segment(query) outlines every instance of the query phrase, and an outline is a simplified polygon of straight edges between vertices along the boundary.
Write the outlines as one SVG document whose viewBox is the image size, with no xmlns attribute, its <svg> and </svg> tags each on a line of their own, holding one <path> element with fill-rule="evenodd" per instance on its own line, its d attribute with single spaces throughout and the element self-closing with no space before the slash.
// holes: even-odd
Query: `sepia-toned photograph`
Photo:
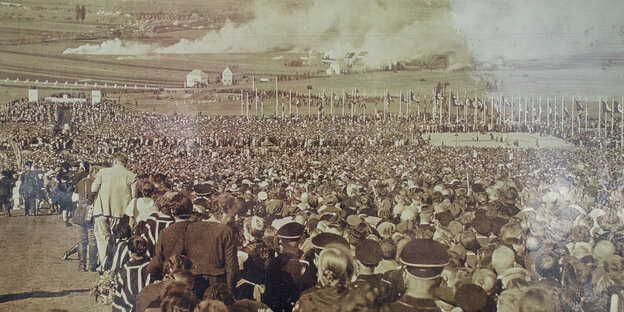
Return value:
<svg viewBox="0 0 624 312">
<path fill-rule="evenodd" d="M 0 13 L 0 311 L 249 312 L 624 312 L 624 1 L 615 0 L 178 0 L 1 0 Z"/>
</svg>

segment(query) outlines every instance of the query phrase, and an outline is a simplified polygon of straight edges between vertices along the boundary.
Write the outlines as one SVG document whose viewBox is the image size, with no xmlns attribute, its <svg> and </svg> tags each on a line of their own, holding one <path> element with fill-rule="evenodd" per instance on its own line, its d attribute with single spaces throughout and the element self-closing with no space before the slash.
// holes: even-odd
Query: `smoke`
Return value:
<svg viewBox="0 0 624 312">
<path fill-rule="evenodd" d="M 530 0 L 465 1 L 455 0 L 451 3 L 450 12 L 455 28 L 465 39 L 472 55 L 480 62 L 491 62 L 501 58 L 505 60 L 526 60 L 533 59 L 544 60 L 555 57 L 563 57 L 580 54 L 622 51 L 624 24 L 621 20 L 621 14 L 624 10 L 624 3 L 620 0 L 605 0 L 594 2 L 583 0 L 554 1 Z"/>
<path fill-rule="evenodd" d="M 182 39 L 176 44 L 165 47 L 154 47 L 144 44 L 133 43 L 125 44 L 118 40 L 108 41 L 98 46 L 87 45 L 74 49 L 68 49 L 63 53 L 118 54 L 134 55 L 140 54 L 249 53 L 282 50 L 297 52 L 317 51 L 336 58 L 342 57 L 349 52 L 367 51 L 368 55 L 365 61 L 368 66 L 377 67 L 400 61 L 412 60 L 433 55 L 448 55 L 450 67 L 462 67 L 472 64 L 472 58 L 467 52 L 466 44 L 453 27 L 449 3 L 445 1 L 431 2 L 424 0 L 360 0 L 355 2 L 350 0 L 311 0 L 298 2 L 269 0 L 257 0 L 253 6 L 254 17 L 248 23 L 238 24 L 228 20 L 220 30 L 210 31 L 197 40 Z"/>
<path fill-rule="evenodd" d="M 158 47 L 155 45 L 136 42 L 125 42 L 117 38 L 113 40 L 109 40 L 99 44 L 88 44 L 75 48 L 70 48 L 63 51 L 63 54 L 83 54 L 106 55 L 148 55 Z"/>
</svg>

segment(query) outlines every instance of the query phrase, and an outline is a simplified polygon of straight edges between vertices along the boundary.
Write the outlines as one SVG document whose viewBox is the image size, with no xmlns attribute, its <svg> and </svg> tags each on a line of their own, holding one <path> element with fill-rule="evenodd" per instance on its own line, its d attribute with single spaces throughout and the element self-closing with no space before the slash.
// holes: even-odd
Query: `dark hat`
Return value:
<svg viewBox="0 0 624 312">
<path fill-rule="evenodd" d="M 332 233 L 327 232 L 325 233 L 321 233 L 315 236 L 311 239 L 312 245 L 317 249 L 321 250 L 326 249 L 328 245 L 332 244 L 336 244 L 344 246 L 348 248 L 350 246 L 346 239 L 339 235 Z"/>
<path fill-rule="evenodd" d="M 355 248 L 355 258 L 365 265 L 377 265 L 381 261 L 382 257 L 382 252 L 380 244 L 376 241 L 371 239 L 363 239 Z"/>
<path fill-rule="evenodd" d="M 486 192 L 485 191 L 485 189 L 483 185 L 479 183 L 476 183 L 472 185 L 471 190 L 476 193 Z"/>
<path fill-rule="evenodd" d="M 280 227 L 277 233 L 277 237 L 285 239 L 299 239 L 304 232 L 305 228 L 302 224 L 295 222 L 290 222 Z"/>
<path fill-rule="evenodd" d="M 193 188 L 197 196 L 209 196 L 214 193 L 214 189 L 211 184 L 203 183 L 203 184 L 199 184 L 194 186 Z"/>
<path fill-rule="evenodd" d="M 438 277 L 447 263 L 449 259 L 446 246 L 431 239 L 414 239 L 405 245 L 402 250 L 400 256 L 400 261 L 411 275 L 417 278 L 425 278 L 425 279 Z"/>
<path fill-rule="evenodd" d="M 480 311 L 486 306 L 487 302 L 487 294 L 485 290 L 481 287 L 477 285 L 473 284 L 464 284 L 458 288 L 455 294 L 455 299 L 457 306 L 461 308 L 464 312 L 473 312 Z"/>
</svg>

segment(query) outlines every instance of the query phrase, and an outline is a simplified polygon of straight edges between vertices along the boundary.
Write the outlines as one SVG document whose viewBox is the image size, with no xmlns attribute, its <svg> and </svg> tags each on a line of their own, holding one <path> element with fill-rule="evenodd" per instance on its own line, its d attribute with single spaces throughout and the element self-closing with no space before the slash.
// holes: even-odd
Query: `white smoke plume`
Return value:
<svg viewBox="0 0 624 312">
<path fill-rule="evenodd" d="M 157 45 L 141 43 L 139 42 L 125 42 L 117 38 L 106 41 L 100 44 L 88 44 L 75 48 L 70 48 L 63 51 L 63 54 L 83 54 L 106 55 L 146 55 L 152 53 L 157 47 Z"/>
<path fill-rule="evenodd" d="M 548 1 L 542 0 L 518 0 L 472 1 L 454 0 L 451 5 L 450 12 L 454 26 L 466 40 L 472 55 L 480 62 L 491 62 L 502 57 L 505 61 L 510 60 L 528 60 L 532 59 L 543 60 L 590 53 L 599 53 L 623 51 L 624 23 L 621 16 L 624 11 L 624 2 L 620 0 L 603 0 L 594 2 L 585 0 Z"/>
<path fill-rule="evenodd" d="M 416 59 L 433 55 L 448 55 L 450 67 L 461 67 L 472 64 L 472 60 L 462 39 L 453 27 L 449 3 L 445 1 L 431 2 L 424 0 L 312 0 L 298 2 L 271 0 L 257 0 L 253 7 L 254 16 L 248 23 L 238 24 L 228 21 L 221 29 L 206 33 L 202 38 L 194 40 L 183 39 L 171 46 L 148 49 L 148 45 L 124 45 L 118 41 L 103 43 L 101 47 L 91 46 L 84 46 L 66 51 L 66 53 L 94 53 L 99 49 L 102 53 L 115 51 L 119 54 L 157 53 L 166 54 L 222 53 L 248 53 L 281 50 L 305 52 L 311 50 L 320 52 L 335 57 L 343 57 L 347 52 L 362 51 L 368 52 L 367 65 L 377 67 L 400 61 Z M 108 49 L 110 45 L 117 49 Z"/>
</svg>

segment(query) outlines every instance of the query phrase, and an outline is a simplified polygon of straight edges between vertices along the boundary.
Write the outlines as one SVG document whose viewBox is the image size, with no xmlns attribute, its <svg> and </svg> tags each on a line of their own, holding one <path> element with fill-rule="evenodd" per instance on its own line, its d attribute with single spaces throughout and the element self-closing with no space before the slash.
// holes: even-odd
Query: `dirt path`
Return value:
<svg viewBox="0 0 624 312">
<path fill-rule="evenodd" d="M 10 219 L 0 216 L 0 278 L 0 311 L 110 311 L 112 307 L 96 304 L 88 291 L 89 286 L 97 277 L 96 273 L 77 272 L 78 261 L 76 255 L 65 261 L 60 258 L 68 247 L 77 241 L 77 229 L 73 227 L 66 227 L 58 216 L 47 216 L 27 217 L 23 216 L 23 210 L 17 210 Z"/>
</svg>

